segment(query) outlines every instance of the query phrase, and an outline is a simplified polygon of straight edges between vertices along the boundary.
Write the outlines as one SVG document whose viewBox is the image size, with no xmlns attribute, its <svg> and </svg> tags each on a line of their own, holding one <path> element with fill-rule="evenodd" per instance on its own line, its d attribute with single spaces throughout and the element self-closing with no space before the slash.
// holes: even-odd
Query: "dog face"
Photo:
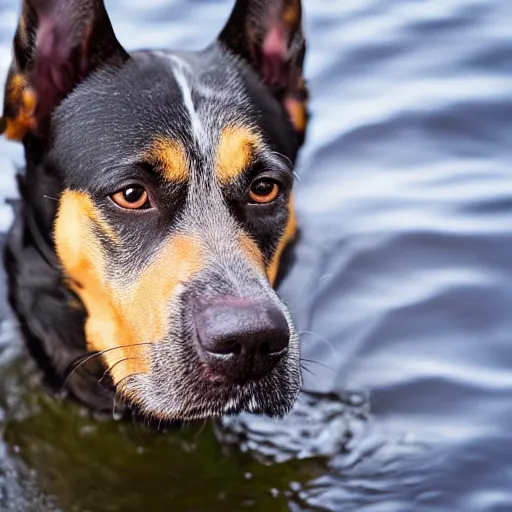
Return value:
<svg viewBox="0 0 512 512">
<path fill-rule="evenodd" d="M 15 59 L 7 80 L 4 129 L 8 137 L 22 139 L 28 152 L 33 144 L 45 147 L 37 164 L 45 174 L 57 175 L 62 188 L 53 228 L 55 248 L 68 284 L 77 293 L 87 312 L 85 334 L 90 351 L 101 351 L 116 389 L 150 418 L 189 420 L 244 410 L 282 416 L 292 407 L 301 386 L 298 337 L 288 311 L 272 289 L 283 250 L 296 233 L 292 191 L 293 166 L 306 126 L 306 90 L 301 76 L 304 54 L 300 0 L 239 0 L 218 40 L 204 51 L 193 53 L 139 52 L 129 55 L 116 40 L 101 0 L 26 0 L 15 40 Z"/>
</svg>

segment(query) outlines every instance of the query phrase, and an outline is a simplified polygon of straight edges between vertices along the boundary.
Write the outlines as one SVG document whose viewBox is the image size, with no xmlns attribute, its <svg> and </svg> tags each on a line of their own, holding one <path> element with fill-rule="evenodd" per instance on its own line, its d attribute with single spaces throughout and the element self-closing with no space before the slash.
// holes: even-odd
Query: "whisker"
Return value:
<svg viewBox="0 0 512 512">
<path fill-rule="evenodd" d="M 272 151 L 271 154 L 287 162 L 288 163 L 290 168 L 294 167 L 293 166 L 293 164 L 290 158 L 287 156 L 277 151 Z"/>
<path fill-rule="evenodd" d="M 294 173 L 293 173 L 296 179 L 300 182 L 301 182 L 301 178 L 298 173 L 294 171 Z"/>
<path fill-rule="evenodd" d="M 129 360 L 134 360 L 138 358 L 132 357 L 127 357 L 119 360 L 111 366 L 107 368 L 98 382 L 100 382 L 101 383 L 108 373 L 112 371 L 114 367 L 118 366 L 117 365 Z"/>
<path fill-rule="evenodd" d="M 312 371 L 310 369 L 303 365 L 301 365 L 301 369 L 307 372 L 315 377 L 317 377 L 317 375 Z"/>
<path fill-rule="evenodd" d="M 46 199 L 52 200 L 58 202 L 58 199 L 47 195 L 43 195 L 42 197 Z"/>
<path fill-rule="evenodd" d="M 121 393 L 121 403 L 126 403 L 129 405 L 122 395 L 122 388 L 126 381 L 131 378 L 140 375 L 144 373 L 140 372 L 138 373 L 130 374 L 121 379 L 116 385 L 116 389 L 114 395 L 112 411 L 112 416 L 114 420 L 119 419 L 119 417 L 116 418 L 116 410 L 117 404 L 118 394 Z"/>
<path fill-rule="evenodd" d="M 321 366 L 331 371 L 337 375 L 339 375 L 339 371 L 338 373 L 337 371 L 321 362 L 309 359 L 301 358 L 300 360 L 304 362 L 307 362 L 316 364 Z"/>
<path fill-rule="evenodd" d="M 122 391 L 121 388 L 121 387 L 129 378 L 134 377 L 139 375 L 143 375 L 143 373 L 141 372 L 137 372 L 139 373 L 130 374 L 124 377 L 116 384 L 116 388 Z"/>
<path fill-rule="evenodd" d="M 322 276 L 320 278 L 318 282 L 319 285 L 321 285 L 325 282 L 332 278 L 334 274 L 332 273 L 328 273 L 330 274 L 325 274 Z"/>
<path fill-rule="evenodd" d="M 204 419 L 202 425 L 199 430 L 196 434 L 194 438 L 195 443 L 197 443 L 201 434 L 202 434 L 209 420 L 208 419 Z"/>
<path fill-rule="evenodd" d="M 142 342 L 142 343 L 122 345 L 102 350 L 86 356 L 82 356 L 76 360 L 71 363 L 68 367 L 74 364 L 76 365 L 70 372 L 66 377 L 62 386 L 61 392 L 63 392 L 71 377 L 81 366 L 90 360 L 94 358 L 109 352 L 115 350 L 123 348 L 139 346 L 148 345 L 152 344 L 149 342 Z M 81 361 L 78 364 L 75 362 L 79 360 Z"/>
<path fill-rule="evenodd" d="M 112 419 L 115 421 L 117 421 L 121 419 L 122 415 L 117 415 L 116 406 L 117 408 L 117 400 L 118 390 L 116 389 L 114 396 L 112 411 Z"/>
<path fill-rule="evenodd" d="M 333 355 L 337 356 L 339 354 L 338 353 L 334 345 L 326 338 L 317 333 L 315 333 L 311 331 L 301 331 L 298 336 L 302 336 L 304 334 L 315 336 L 320 340 L 326 343 L 332 351 Z"/>
<path fill-rule="evenodd" d="M 93 358 L 100 355 L 102 353 L 98 351 L 92 353 L 85 356 L 81 356 L 75 360 L 71 362 L 68 366 L 68 368 L 76 363 L 76 366 L 72 368 L 66 377 L 62 386 L 61 392 L 63 392 L 68 382 L 71 377 L 80 366 L 88 361 Z M 66 371 L 67 373 L 67 368 Z"/>
</svg>

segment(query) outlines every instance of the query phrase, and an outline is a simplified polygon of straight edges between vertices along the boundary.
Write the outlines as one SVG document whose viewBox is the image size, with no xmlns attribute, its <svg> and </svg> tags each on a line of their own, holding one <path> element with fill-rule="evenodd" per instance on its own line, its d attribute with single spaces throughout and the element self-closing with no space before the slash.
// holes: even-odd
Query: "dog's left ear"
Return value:
<svg viewBox="0 0 512 512">
<path fill-rule="evenodd" d="M 13 61 L 10 68 L 5 89 L 4 112 L 0 120 L 0 133 L 13 140 L 23 140 L 27 132 L 45 136 L 48 130 L 52 112 L 77 84 L 101 66 L 109 64 L 123 64 L 129 57 L 116 38 L 102 0 L 23 0 L 20 19 L 14 41 Z"/>
<path fill-rule="evenodd" d="M 237 0 L 227 24 L 221 33 L 219 39 L 230 51 L 246 60 L 259 75 L 264 84 L 270 89 L 286 111 L 298 135 L 299 143 L 303 142 L 308 118 L 307 105 L 308 94 L 303 76 L 303 65 L 306 48 L 302 27 L 302 10 L 300 0 Z"/>
</svg>

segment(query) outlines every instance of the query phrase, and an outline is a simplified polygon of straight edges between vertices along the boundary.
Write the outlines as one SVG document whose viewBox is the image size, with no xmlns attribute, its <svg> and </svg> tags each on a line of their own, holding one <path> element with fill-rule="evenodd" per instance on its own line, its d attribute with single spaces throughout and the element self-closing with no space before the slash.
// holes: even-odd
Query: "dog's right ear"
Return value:
<svg viewBox="0 0 512 512">
<path fill-rule="evenodd" d="M 13 61 L 8 74 L 5 90 L 4 109 L 3 116 L 0 120 L 0 130 L 8 139 L 21 140 L 30 132 L 44 136 L 48 130 L 52 112 L 67 95 L 85 78 L 96 69 L 108 65 L 121 65 L 130 57 L 117 40 L 105 8 L 103 0 L 23 0 L 21 15 L 14 41 Z"/>
</svg>

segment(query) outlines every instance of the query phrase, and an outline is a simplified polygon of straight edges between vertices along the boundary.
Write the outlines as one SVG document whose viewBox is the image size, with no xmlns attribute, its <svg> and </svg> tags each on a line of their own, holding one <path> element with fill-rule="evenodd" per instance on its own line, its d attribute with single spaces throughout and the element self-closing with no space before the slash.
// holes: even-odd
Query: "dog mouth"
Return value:
<svg viewBox="0 0 512 512">
<path fill-rule="evenodd" d="M 229 415 L 236 415 L 244 412 L 265 415 L 271 417 L 283 417 L 290 412 L 298 397 L 301 387 L 301 377 L 281 378 L 277 373 L 266 378 L 250 381 L 245 384 L 233 384 L 220 379 L 197 381 L 187 378 L 180 390 L 162 389 L 155 385 L 150 377 L 137 375 L 130 376 L 123 384 L 121 392 L 128 406 L 147 418 L 170 422 L 190 422 Z"/>
<path fill-rule="evenodd" d="M 117 389 L 127 404 L 144 417 L 166 422 L 190 422 L 228 415 L 234 415 L 246 412 L 274 417 L 282 417 L 289 413 L 298 398 L 302 383 L 300 364 L 299 341 L 288 312 L 283 313 L 288 330 L 287 342 L 284 348 L 278 343 L 279 352 L 267 352 L 273 347 L 264 334 L 250 330 L 253 339 L 244 343 L 234 336 L 228 339 L 221 338 L 221 353 L 213 353 L 205 349 L 196 325 L 189 329 L 189 335 L 183 337 L 173 336 L 166 340 L 152 345 L 150 371 L 146 373 L 133 375 L 125 379 Z M 246 327 L 248 318 L 244 318 Z M 264 316 L 259 310 L 259 317 Z"/>
</svg>

